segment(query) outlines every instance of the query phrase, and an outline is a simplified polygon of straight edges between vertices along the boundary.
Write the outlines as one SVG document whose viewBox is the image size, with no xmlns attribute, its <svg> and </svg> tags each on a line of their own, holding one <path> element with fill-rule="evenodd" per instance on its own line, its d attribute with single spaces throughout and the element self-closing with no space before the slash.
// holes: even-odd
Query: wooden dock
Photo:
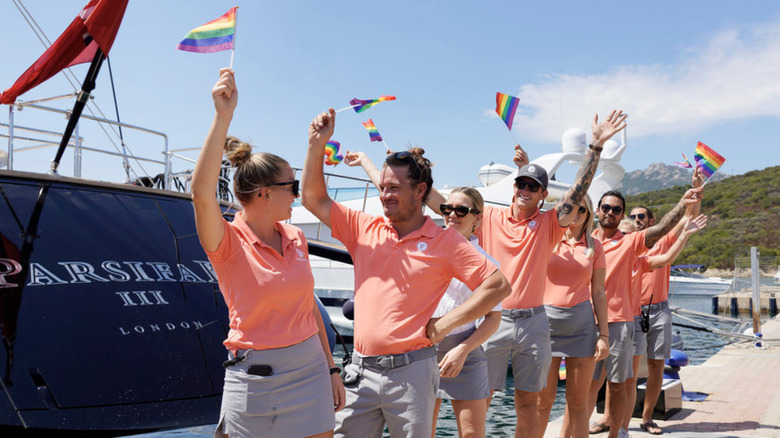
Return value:
<svg viewBox="0 0 780 438">
<path fill-rule="evenodd" d="M 717 301 L 718 314 L 730 313 L 732 309 L 732 305 L 736 305 L 737 313 L 748 314 L 750 313 L 752 297 L 752 288 L 750 287 L 736 292 L 729 292 L 716 295 Z M 762 285 L 760 288 L 760 309 L 762 313 L 767 313 L 773 311 L 777 312 L 778 302 L 780 299 L 780 286 L 772 285 Z"/>
<path fill-rule="evenodd" d="M 663 437 L 780 437 L 780 317 L 762 321 L 762 330 L 765 340 L 763 349 L 755 348 L 752 343 L 742 342 L 728 346 L 700 365 L 682 367 L 680 375 L 684 391 L 708 394 L 705 400 L 700 402 L 682 401 L 682 409 L 667 420 L 655 420 L 664 431 Z M 633 417 L 629 429 L 631 437 L 653 437 L 639 428 L 641 419 Z M 548 425 L 545 437 L 559 437 L 562 418 L 558 418 Z M 601 414 L 593 413 L 592 420 L 600 418 Z M 603 433 L 592 437 L 606 437 L 608 433 Z"/>
</svg>

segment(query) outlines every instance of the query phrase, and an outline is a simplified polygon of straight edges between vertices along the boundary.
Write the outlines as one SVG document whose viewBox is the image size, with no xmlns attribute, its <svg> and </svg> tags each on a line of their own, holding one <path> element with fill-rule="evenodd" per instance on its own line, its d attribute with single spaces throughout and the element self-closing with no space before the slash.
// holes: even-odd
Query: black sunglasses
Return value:
<svg viewBox="0 0 780 438">
<path fill-rule="evenodd" d="M 408 151 L 401 151 L 399 152 L 395 152 L 387 157 L 385 161 L 389 165 L 391 160 L 406 161 L 411 160 L 414 164 L 418 171 L 421 176 L 422 174 L 422 170 L 417 162 L 416 158 Z"/>
<path fill-rule="evenodd" d="M 291 181 L 275 183 L 270 183 L 266 185 L 269 186 L 281 186 L 292 185 L 292 192 L 295 197 L 299 197 L 299 186 L 300 182 L 296 179 Z M 258 192 L 258 197 L 260 197 L 260 195 Z"/>
<path fill-rule="evenodd" d="M 443 215 L 448 216 L 454 211 L 456 216 L 460 218 L 464 217 L 470 213 L 475 215 L 480 213 L 480 211 L 474 208 L 469 208 L 465 206 L 453 206 L 449 204 L 440 204 L 440 210 Z"/>
<path fill-rule="evenodd" d="M 515 181 L 516 189 L 523 190 L 527 188 L 530 192 L 534 193 L 538 192 L 542 185 L 537 182 L 518 179 L 517 178 Z"/>
<path fill-rule="evenodd" d="M 638 219 L 643 220 L 645 219 L 646 215 L 645 213 L 638 213 L 640 214 L 630 215 L 629 214 L 630 219 L 635 220 L 638 218 Z"/>
<path fill-rule="evenodd" d="M 614 215 L 620 215 L 624 209 L 620 206 L 611 206 L 607 204 L 603 204 L 599 207 L 603 213 L 606 214 L 610 212 L 610 209 Z"/>
<path fill-rule="evenodd" d="M 587 212 L 587 208 L 584 206 L 579 206 L 578 210 L 578 214 L 580 214 L 581 215 L 586 213 Z"/>
</svg>

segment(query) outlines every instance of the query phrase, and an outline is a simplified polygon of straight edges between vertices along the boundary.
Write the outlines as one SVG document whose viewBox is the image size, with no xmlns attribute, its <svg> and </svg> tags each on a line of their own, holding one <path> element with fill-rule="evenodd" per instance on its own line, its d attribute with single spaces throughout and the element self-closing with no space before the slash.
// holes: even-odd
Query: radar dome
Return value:
<svg viewBox="0 0 780 438">
<path fill-rule="evenodd" d="M 604 157 L 613 157 L 613 159 L 618 160 L 620 159 L 620 156 L 613 156 L 619 151 L 620 145 L 616 140 L 611 139 L 604 143 L 604 149 L 601 155 Z M 621 154 L 622 156 L 622 151 Z"/>
<path fill-rule="evenodd" d="M 587 147 L 585 132 L 577 128 L 568 128 L 562 135 L 562 151 L 572 153 L 583 153 Z"/>
<path fill-rule="evenodd" d="M 479 180 L 483 187 L 488 187 L 503 179 L 507 176 L 514 173 L 517 169 L 506 165 L 492 163 L 482 166 L 479 171 Z"/>
</svg>

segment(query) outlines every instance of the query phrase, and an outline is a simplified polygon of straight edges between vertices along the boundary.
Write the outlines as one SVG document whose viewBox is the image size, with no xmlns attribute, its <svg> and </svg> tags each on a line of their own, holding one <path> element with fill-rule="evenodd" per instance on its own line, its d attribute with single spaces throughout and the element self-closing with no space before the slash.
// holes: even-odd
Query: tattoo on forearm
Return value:
<svg viewBox="0 0 780 438">
<path fill-rule="evenodd" d="M 672 230 L 677 223 L 681 220 L 686 210 L 682 202 L 679 202 L 676 206 L 665 215 L 663 217 L 659 223 L 652 227 L 648 228 L 647 233 L 645 237 L 647 246 L 649 247 L 655 244 L 659 239 Z"/>
<path fill-rule="evenodd" d="M 557 215 L 560 218 L 569 214 L 574 210 L 574 206 L 579 205 L 586 194 L 594 176 L 598 166 L 599 156 L 599 152 L 589 149 L 588 151 L 587 160 L 578 172 L 573 185 L 563 196 L 557 210 Z"/>
</svg>

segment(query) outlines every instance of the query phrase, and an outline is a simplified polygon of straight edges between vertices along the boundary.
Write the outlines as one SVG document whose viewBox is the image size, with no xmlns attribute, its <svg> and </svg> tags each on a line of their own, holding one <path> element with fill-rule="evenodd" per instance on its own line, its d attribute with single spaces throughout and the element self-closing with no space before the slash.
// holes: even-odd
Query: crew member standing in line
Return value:
<svg viewBox="0 0 780 438">
<path fill-rule="evenodd" d="M 590 427 L 590 433 L 597 433 L 608 429 L 610 438 L 627 436 L 627 431 L 621 427 L 626 403 L 626 381 L 632 374 L 633 340 L 634 325 L 631 278 L 635 261 L 676 225 L 686 211 L 686 206 L 698 202 L 699 189 L 692 189 L 687 191 L 675 207 L 663 217 L 659 223 L 642 231 L 625 235 L 618 230 L 625 208 L 625 199 L 619 191 L 609 191 L 603 194 L 598 204 L 599 227 L 592 235 L 603 244 L 607 265 L 605 287 L 608 304 L 610 354 L 604 361 L 597 363 L 589 396 L 589 413 L 595 406 L 598 392 L 605 379 L 607 380 L 609 410 L 612 414 L 608 425 L 600 421 Z"/>
<path fill-rule="evenodd" d="M 325 146 L 334 132 L 335 112 L 332 108 L 314 118 L 309 129 L 309 142 L 303 176 L 303 205 L 332 230 L 332 235 L 346 246 L 354 262 L 355 280 L 355 352 L 345 370 L 347 401 L 345 409 L 337 413 L 335 435 L 349 437 L 380 437 L 386 423 L 392 437 L 431 437 L 432 416 L 439 380 L 434 344 L 440 341 L 454 328 L 482 317 L 508 295 L 510 289 L 507 280 L 490 261 L 453 229 L 443 229 L 422 213 L 422 207 L 432 188 L 430 162 L 422 156 L 422 151 L 397 152 L 388 156 L 380 174 L 380 198 L 386 218 L 376 217 L 345 207 L 329 198 L 322 169 Z M 452 278 L 457 278 L 474 292 L 471 298 L 441 318 L 430 319 Z"/>
<path fill-rule="evenodd" d="M 538 434 L 538 394 L 545 386 L 552 357 L 549 334 L 549 327 L 543 304 L 544 289 L 549 259 L 555 247 L 576 215 L 578 207 L 585 196 L 596 171 L 600 154 L 606 141 L 625 127 L 625 115 L 615 110 L 600 124 L 596 114 L 592 124 L 592 138 L 587 154 L 570 189 L 564 194 L 555 207 L 544 212 L 540 210 L 547 196 L 548 174 L 540 165 L 522 163 L 528 156 L 517 146 L 515 163 L 521 166 L 514 183 L 514 200 L 510 208 L 497 208 L 486 206 L 481 227 L 475 232 L 482 247 L 500 263 L 500 268 L 512 284 L 512 294 L 502 302 L 502 320 L 498 330 L 484 345 L 488 359 L 490 385 L 492 390 L 503 390 L 510 358 L 514 377 L 514 397 L 517 416 L 515 436 L 536 438 Z M 434 191 L 426 204 L 436 212 L 444 198 L 440 193 Z"/>
<path fill-rule="evenodd" d="M 309 262 L 307 244 L 301 229 L 281 222 L 290 218 L 291 205 L 298 194 L 298 183 L 289 164 L 283 158 L 267 153 L 251 154 L 251 146 L 227 135 L 238 97 L 233 71 L 225 68 L 211 91 L 216 113 L 192 175 L 192 197 L 199 240 L 212 264 L 229 311 L 230 332 L 224 343 L 229 352 L 226 368 L 221 410 L 215 437 L 304 436 L 333 437 L 334 411 L 342 408 L 345 400 L 344 388 L 331 354 L 324 325 L 313 292 L 314 281 Z M 233 178 L 235 195 L 243 207 L 232 222 L 224 221 L 216 195 L 224 148 L 236 170 Z"/>
</svg>

